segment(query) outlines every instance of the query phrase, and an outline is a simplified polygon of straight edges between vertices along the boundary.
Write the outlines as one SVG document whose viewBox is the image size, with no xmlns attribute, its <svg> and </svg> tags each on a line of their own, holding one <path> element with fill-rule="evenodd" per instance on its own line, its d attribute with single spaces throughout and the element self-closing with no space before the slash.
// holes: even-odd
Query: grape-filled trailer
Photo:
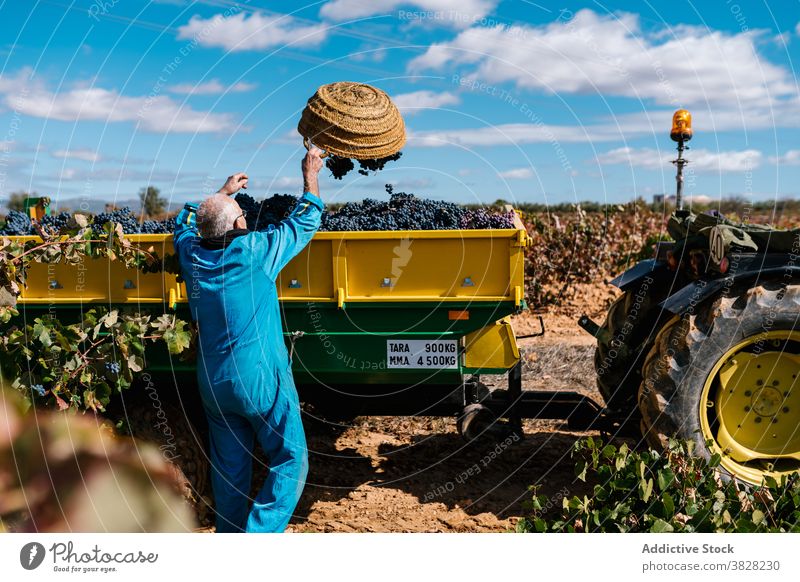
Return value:
<svg viewBox="0 0 800 582">
<path fill-rule="evenodd" d="M 520 354 L 509 316 L 525 309 L 524 258 L 530 238 L 516 213 L 512 228 L 494 229 L 317 232 L 310 244 L 282 270 L 278 282 L 285 338 L 292 357 L 294 377 L 302 400 L 329 415 L 458 415 L 460 431 L 470 438 L 500 418 L 510 419 L 508 426 L 519 429 L 520 417 L 567 418 L 574 426 L 587 426 L 598 416 L 599 406 L 575 392 L 522 392 Z M 145 273 L 105 259 L 87 259 L 82 265 L 36 264 L 29 269 L 27 284 L 17 300 L 21 316 L 30 319 L 46 311 L 67 322 L 94 304 L 114 309 L 175 313 L 188 321 L 187 286 L 171 273 Z M 182 403 L 196 398 L 195 363 L 180 360 L 152 346 L 146 357 L 146 373 L 176 386 Z M 131 243 L 153 249 L 162 257 L 173 252 L 171 234 L 128 234 Z M 508 388 L 490 391 L 480 382 L 480 374 L 508 374 Z"/>
</svg>

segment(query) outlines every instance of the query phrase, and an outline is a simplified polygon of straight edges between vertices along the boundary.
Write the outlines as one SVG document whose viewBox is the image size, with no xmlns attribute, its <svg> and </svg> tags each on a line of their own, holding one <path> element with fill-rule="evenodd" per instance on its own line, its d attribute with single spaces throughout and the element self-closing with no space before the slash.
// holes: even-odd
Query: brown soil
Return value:
<svg viewBox="0 0 800 582">
<path fill-rule="evenodd" d="M 303 497 L 288 530 L 295 532 L 497 532 L 510 530 L 525 511 L 523 503 L 531 497 L 529 487 L 536 484 L 541 492 L 555 497 L 559 506 L 561 496 L 583 495 L 582 483 L 575 480 L 569 452 L 575 440 L 592 433 L 569 431 L 563 421 L 525 420 L 523 440 L 467 444 L 457 433 L 455 419 L 422 417 L 360 417 L 348 424 L 317 423 L 306 428 L 310 455 L 310 471 Z M 572 389 L 602 402 L 595 386 L 593 363 L 594 339 L 577 327 L 574 317 L 563 313 L 543 316 L 547 335 L 520 342 L 524 361 L 523 384 L 526 390 Z M 516 333 L 520 335 L 538 330 L 536 318 L 527 314 L 514 319 Z M 588 306 L 588 315 L 601 318 L 607 298 L 605 294 Z M 505 376 L 486 376 L 481 379 L 491 387 L 504 387 Z"/>
<path fill-rule="evenodd" d="M 524 420 L 524 438 L 514 441 L 467 442 L 458 435 L 455 418 L 413 417 L 359 417 L 345 424 L 317 420 L 306 424 L 310 469 L 303 496 L 287 531 L 294 532 L 499 532 L 512 530 L 525 511 L 524 503 L 531 498 L 531 485 L 550 496 L 559 508 L 563 496 L 584 495 L 584 484 L 576 480 L 569 452 L 577 439 L 597 432 L 571 432 L 564 421 Z M 586 286 L 547 313 L 542 314 L 546 335 L 519 341 L 523 364 L 523 389 L 528 390 L 575 390 L 603 404 L 595 385 L 593 363 L 594 339 L 578 327 L 576 321 L 583 312 L 599 323 L 616 293 L 611 286 Z M 537 314 L 527 313 L 512 318 L 517 336 L 538 332 L 540 328 Z M 506 376 L 484 376 L 480 379 L 491 388 L 505 388 Z M 266 469 L 256 466 L 253 494 L 260 488 Z"/>
</svg>

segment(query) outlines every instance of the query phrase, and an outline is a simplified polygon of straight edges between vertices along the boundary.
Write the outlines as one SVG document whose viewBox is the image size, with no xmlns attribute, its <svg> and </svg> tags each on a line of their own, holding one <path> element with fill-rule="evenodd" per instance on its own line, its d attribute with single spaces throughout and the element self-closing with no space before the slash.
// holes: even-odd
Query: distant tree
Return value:
<svg viewBox="0 0 800 582">
<path fill-rule="evenodd" d="M 38 197 L 38 194 L 35 192 L 18 191 L 10 193 L 9 198 L 7 205 L 8 209 L 11 210 L 24 211 L 24 203 L 26 198 L 31 197 Z"/>
<path fill-rule="evenodd" d="M 160 191 L 157 187 L 149 186 L 140 190 L 139 197 L 143 213 L 149 216 L 154 216 L 163 214 L 165 212 L 168 201 L 160 196 Z"/>
</svg>

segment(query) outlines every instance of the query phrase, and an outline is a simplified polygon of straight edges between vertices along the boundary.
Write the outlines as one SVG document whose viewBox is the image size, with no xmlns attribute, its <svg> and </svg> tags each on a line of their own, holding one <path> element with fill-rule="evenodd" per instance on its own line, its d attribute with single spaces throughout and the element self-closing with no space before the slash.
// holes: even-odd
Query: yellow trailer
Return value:
<svg viewBox="0 0 800 582">
<path fill-rule="evenodd" d="M 285 337 L 292 353 L 295 381 L 304 399 L 341 412 L 384 414 L 452 414 L 465 411 L 463 429 L 476 417 L 503 416 L 518 419 L 521 414 L 565 417 L 575 411 L 575 395 L 521 395 L 520 353 L 509 317 L 525 309 L 524 262 L 530 239 L 518 216 L 513 229 L 481 230 L 318 232 L 303 252 L 284 268 L 278 281 Z M 146 273 L 106 259 L 89 259 L 77 265 L 34 264 L 17 302 L 23 318 L 45 310 L 67 319 L 92 306 L 103 305 L 110 308 L 176 312 L 188 320 L 188 296 L 194 291 L 169 272 Z M 194 374 L 194 366 L 174 360 L 165 353 L 148 354 L 147 365 L 150 373 Z M 131 243 L 164 256 L 172 253 L 171 235 L 127 235 Z M 509 390 L 490 395 L 479 382 L 479 375 L 509 373 Z M 588 415 L 597 409 L 589 404 Z"/>
</svg>

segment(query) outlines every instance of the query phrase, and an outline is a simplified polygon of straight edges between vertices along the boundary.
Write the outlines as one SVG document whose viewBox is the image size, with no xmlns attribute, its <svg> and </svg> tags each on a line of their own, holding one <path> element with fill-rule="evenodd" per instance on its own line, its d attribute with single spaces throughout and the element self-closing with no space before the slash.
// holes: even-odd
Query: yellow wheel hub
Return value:
<svg viewBox="0 0 800 582">
<path fill-rule="evenodd" d="M 800 342 L 800 332 L 788 331 L 772 331 L 751 337 L 731 349 L 719 360 L 705 384 L 701 400 L 700 420 L 704 438 L 713 440 L 715 452 L 721 453 L 722 466 L 738 478 L 754 484 L 761 484 L 765 475 L 775 478 L 800 470 L 800 373 Z"/>
</svg>

